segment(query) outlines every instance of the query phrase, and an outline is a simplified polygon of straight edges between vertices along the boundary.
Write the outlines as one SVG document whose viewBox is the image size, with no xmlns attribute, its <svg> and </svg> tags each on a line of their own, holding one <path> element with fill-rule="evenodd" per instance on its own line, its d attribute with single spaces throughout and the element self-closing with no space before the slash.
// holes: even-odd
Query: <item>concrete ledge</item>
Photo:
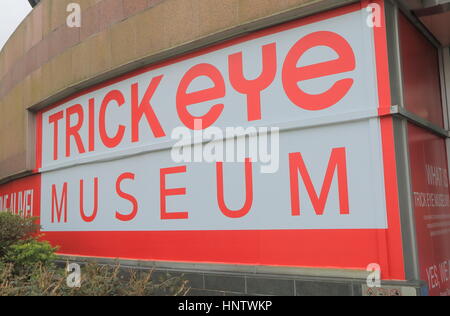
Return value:
<svg viewBox="0 0 450 316">
<path fill-rule="evenodd" d="M 148 261 L 75 256 L 60 255 L 58 263 L 75 262 L 82 264 L 90 262 L 95 262 L 99 264 L 110 265 L 120 264 L 123 269 L 152 270 L 152 277 L 157 279 L 162 275 L 182 276 L 189 281 L 190 290 L 189 295 L 196 296 L 238 296 L 247 295 L 292 296 L 415 296 L 426 294 L 423 283 L 418 282 L 394 281 L 383 281 L 381 288 L 369 289 L 366 284 L 367 272 L 356 270 L 328 269 L 314 269 L 277 267 L 214 264 Z"/>
<path fill-rule="evenodd" d="M 218 272 L 223 273 L 231 273 L 260 274 L 269 275 L 274 277 L 283 275 L 321 278 L 341 278 L 365 280 L 369 272 L 362 270 L 328 269 L 302 268 L 275 266 L 234 265 L 232 264 L 194 263 L 153 261 L 105 258 L 59 255 L 59 259 L 65 261 L 90 262 L 94 261 L 100 264 L 114 264 L 119 263 L 122 267 L 170 270 L 188 272 L 196 272 L 200 271 L 210 273 Z"/>
</svg>

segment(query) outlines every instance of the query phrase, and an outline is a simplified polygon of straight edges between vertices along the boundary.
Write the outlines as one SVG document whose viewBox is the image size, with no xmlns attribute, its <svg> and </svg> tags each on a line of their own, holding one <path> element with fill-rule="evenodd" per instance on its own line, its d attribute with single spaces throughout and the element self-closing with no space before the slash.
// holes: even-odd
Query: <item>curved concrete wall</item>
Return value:
<svg viewBox="0 0 450 316">
<path fill-rule="evenodd" d="M 157 62 L 250 31 L 355 1 L 341 0 L 75 0 L 42 0 L 20 25 L 0 53 L 0 182 L 29 173 L 34 167 L 34 120 L 33 111 L 48 105 L 88 86 L 148 64 Z M 80 28 L 70 28 L 66 26 L 67 3 L 78 2 L 82 9 L 82 24 Z"/>
</svg>

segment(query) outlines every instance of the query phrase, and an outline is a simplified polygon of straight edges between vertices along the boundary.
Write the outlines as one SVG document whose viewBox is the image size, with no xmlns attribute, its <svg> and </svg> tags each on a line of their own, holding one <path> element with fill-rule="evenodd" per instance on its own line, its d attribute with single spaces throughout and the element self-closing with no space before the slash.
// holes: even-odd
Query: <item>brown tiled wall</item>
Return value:
<svg viewBox="0 0 450 316">
<path fill-rule="evenodd" d="M 31 113 L 27 110 L 37 105 L 44 106 L 58 98 L 75 91 L 85 84 L 92 84 L 96 78 L 107 78 L 145 63 L 154 62 L 198 47 L 208 41 L 218 40 L 245 32 L 246 30 L 280 22 L 282 19 L 271 19 L 279 16 L 286 20 L 308 12 L 309 8 L 325 2 L 331 5 L 343 5 L 346 0 L 164 0 L 42 0 L 19 26 L 0 53 L 0 180 L 28 171 L 34 167 L 34 133 Z M 68 28 L 65 23 L 67 16 L 66 7 L 69 2 L 78 2 L 82 9 L 82 28 Z"/>
</svg>

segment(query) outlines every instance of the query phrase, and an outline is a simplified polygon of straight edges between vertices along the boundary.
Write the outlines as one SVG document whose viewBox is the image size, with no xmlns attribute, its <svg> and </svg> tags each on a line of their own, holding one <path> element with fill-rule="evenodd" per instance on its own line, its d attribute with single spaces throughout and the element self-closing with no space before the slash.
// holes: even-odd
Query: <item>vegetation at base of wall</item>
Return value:
<svg viewBox="0 0 450 316">
<path fill-rule="evenodd" d="M 90 263 L 83 267 L 81 282 L 79 287 L 69 287 L 67 284 L 68 273 L 64 269 L 55 267 L 55 265 L 46 265 L 39 263 L 35 265 L 24 273 L 16 274 L 13 263 L 0 263 L 0 296 L 156 296 L 181 296 L 186 295 L 189 291 L 188 282 L 181 276 L 174 277 L 169 275 L 164 275 L 158 280 L 154 280 L 152 271 L 144 272 L 132 270 L 124 270 L 118 265 L 113 267 L 94 263 Z"/>
<path fill-rule="evenodd" d="M 185 295 L 189 292 L 188 282 L 181 276 L 173 276 L 166 274 L 156 278 L 152 271 L 137 271 L 132 269 L 124 270 L 117 264 L 113 266 L 88 263 L 81 268 L 80 283 L 75 286 L 69 282 L 72 272 L 67 272 L 65 268 L 55 264 L 57 248 L 52 247 L 48 242 L 39 240 L 37 234 L 39 227 L 36 223 L 36 218 L 26 218 L 6 212 L 0 212 L 0 296 L 120 296 Z"/>
<path fill-rule="evenodd" d="M 36 264 L 44 266 L 51 266 L 57 258 L 55 254 L 56 248 L 52 247 L 49 243 L 45 241 L 41 241 L 34 239 L 30 239 L 11 245 L 7 251 L 2 261 L 4 262 L 13 264 L 15 269 L 14 270 L 18 273 L 27 273 L 29 269 L 33 269 Z"/>
<path fill-rule="evenodd" d="M 38 232 L 39 228 L 36 218 L 25 218 L 15 214 L 8 212 L 0 212 L 0 258 L 2 258 L 6 253 L 11 246 L 25 240 L 29 239 Z"/>
</svg>

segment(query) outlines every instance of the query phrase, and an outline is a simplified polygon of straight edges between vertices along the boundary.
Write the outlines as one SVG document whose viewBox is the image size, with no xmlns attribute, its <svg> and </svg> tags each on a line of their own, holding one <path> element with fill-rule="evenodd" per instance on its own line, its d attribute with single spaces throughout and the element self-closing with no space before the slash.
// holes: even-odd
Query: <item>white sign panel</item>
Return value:
<svg viewBox="0 0 450 316">
<path fill-rule="evenodd" d="M 378 104 L 372 29 L 365 26 L 366 12 L 362 10 L 315 23 L 270 29 L 265 35 L 223 45 L 208 52 L 139 71 L 70 99 L 42 114 L 42 184 L 41 221 L 45 231 L 158 231 L 199 230 L 344 229 L 387 228 L 379 120 L 375 118 Z M 226 147 L 234 142 L 234 136 L 222 142 L 216 129 L 224 131 L 231 127 L 257 127 L 258 136 L 265 127 L 271 131 L 268 161 L 257 155 L 247 155 L 249 160 L 233 163 L 226 159 L 227 148 L 220 156 L 220 145 L 203 148 L 212 139 Z M 193 149 L 194 163 L 175 159 L 173 145 L 179 144 L 182 128 L 193 133 L 196 145 Z M 205 139 L 194 136 L 201 130 L 210 136 Z M 259 142 L 261 137 L 251 136 Z M 208 160 L 206 156 L 220 158 Z"/>
</svg>

